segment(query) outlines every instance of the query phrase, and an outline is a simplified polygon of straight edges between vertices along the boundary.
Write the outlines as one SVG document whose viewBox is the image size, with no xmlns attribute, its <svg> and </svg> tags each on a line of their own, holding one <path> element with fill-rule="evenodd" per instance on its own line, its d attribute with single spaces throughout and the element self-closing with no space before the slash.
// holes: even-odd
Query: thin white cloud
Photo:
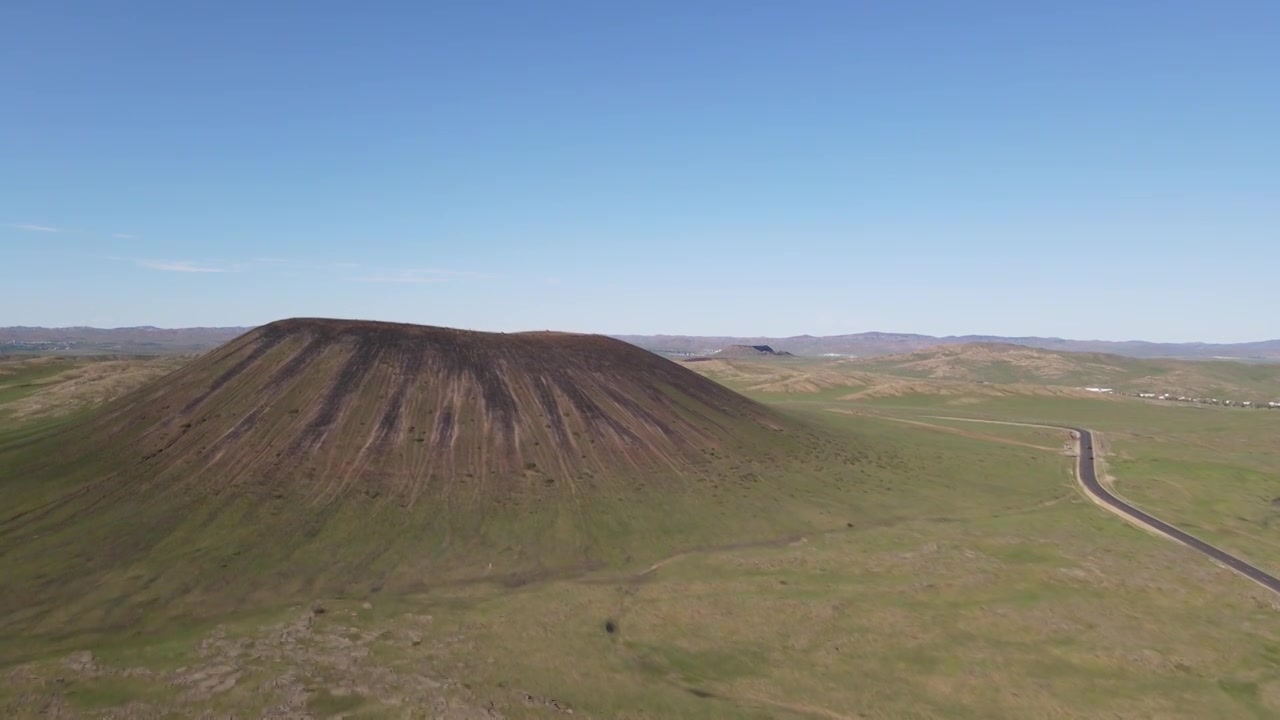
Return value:
<svg viewBox="0 0 1280 720">
<path fill-rule="evenodd" d="M 426 274 L 431 274 L 439 276 L 462 278 L 490 278 L 492 275 L 485 273 L 469 271 L 442 270 L 437 268 L 417 271 Z"/>
<path fill-rule="evenodd" d="M 234 262 L 155 259 L 149 259 L 114 256 L 104 256 L 110 259 L 127 261 L 148 269 L 167 272 L 210 273 L 248 272 L 257 269 L 264 271 L 316 271 L 320 272 L 355 271 L 364 268 L 366 273 L 347 277 L 348 281 L 368 283 L 408 284 L 436 284 L 459 280 L 490 278 L 494 276 L 486 273 L 440 268 L 402 268 L 371 267 L 352 262 L 307 260 L 273 257 L 259 257 L 243 262 Z"/>
<path fill-rule="evenodd" d="M 158 271 L 192 273 L 218 273 L 235 272 L 232 268 L 217 267 L 184 260 L 136 260 L 137 264 L 145 268 Z"/>
<path fill-rule="evenodd" d="M 442 277 L 434 277 L 407 275 L 375 275 L 354 278 L 356 282 L 379 283 L 392 283 L 415 284 L 440 283 L 447 282 L 449 279 Z"/>
<path fill-rule="evenodd" d="M 9 223 L 10 227 L 33 232 L 52 233 L 59 233 L 66 232 L 65 229 L 56 227 L 36 224 L 24 223 Z"/>
<path fill-rule="evenodd" d="M 352 278 L 359 282 L 416 284 L 439 283 L 462 279 L 486 278 L 490 275 L 482 273 L 434 268 L 416 268 L 383 272 Z"/>
<path fill-rule="evenodd" d="M 318 270 L 346 270 L 362 267 L 359 263 L 348 262 L 301 260 L 275 257 L 261 257 L 253 259 L 253 263 L 287 269 Z"/>
</svg>

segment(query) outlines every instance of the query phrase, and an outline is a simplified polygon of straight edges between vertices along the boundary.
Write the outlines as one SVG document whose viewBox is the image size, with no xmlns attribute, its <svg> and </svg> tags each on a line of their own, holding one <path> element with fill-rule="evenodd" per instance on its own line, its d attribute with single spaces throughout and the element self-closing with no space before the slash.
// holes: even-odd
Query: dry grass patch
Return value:
<svg viewBox="0 0 1280 720">
<path fill-rule="evenodd" d="M 99 405 L 124 395 L 178 369 L 189 362 L 190 358 L 178 356 L 163 356 L 153 358 L 112 360 L 92 359 L 23 361 L 31 364 L 26 367 L 64 368 L 55 374 L 41 378 L 31 383 L 26 394 L 0 406 L 0 412 L 9 413 L 14 420 L 46 418 L 70 413 Z M 17 368 L 10 368 L 10 374 L 17 374 Z"/>
</svg>

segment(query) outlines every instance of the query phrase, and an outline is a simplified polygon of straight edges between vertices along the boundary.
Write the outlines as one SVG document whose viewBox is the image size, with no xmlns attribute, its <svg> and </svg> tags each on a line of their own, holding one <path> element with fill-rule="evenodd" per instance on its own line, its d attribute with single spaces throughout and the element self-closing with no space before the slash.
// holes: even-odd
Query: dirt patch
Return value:
<svg viewBox="0 0 1280 720">
<path fill-rule="evenodd" d="M 260 717 L 272 720 L 299 720 L 331 716 L 330 710 L 418 708 L 430 717 L 457 720 L 496 720 L 505 716 L 491 701 L 482 701 L 462 682 L 430 672 L 431 647 L 393 661 L 371 662 L 374 651 L 393 647 L 416 648 L 432 633 L 429 616 L 406 615 L 396 619 L 389 629 L 364 629 L 338 621 L 353 617 L 355 611 L 345 610 L 320 616 L 307 609 L 287 622 L 262 626 L 249 635 L 233 636 L 220 626 L 194 646 L 197 662 L 165 672 L 108 666 L 88 651 L 74 652 L 43 672 L 28 664 L 0 678 L 0 689 L 13 691 L 15 699 L 0 705 L 2 717 L 111 718 L 134 720 L 165 717 L 195 718 Z M 101 686 L 130 679 L 148 686 L 168 692 L 163 701 L 139 697 L 88 712 L 76 711 L 67 700 L 89 682 Z M 571 714 L 573 710 L 562 702 L 525 693 L 496 695 Z M 434 638 L 433 644 L 458 640 Z M 419 638 L 412 646 L 409 637 Z"/>
</svg>

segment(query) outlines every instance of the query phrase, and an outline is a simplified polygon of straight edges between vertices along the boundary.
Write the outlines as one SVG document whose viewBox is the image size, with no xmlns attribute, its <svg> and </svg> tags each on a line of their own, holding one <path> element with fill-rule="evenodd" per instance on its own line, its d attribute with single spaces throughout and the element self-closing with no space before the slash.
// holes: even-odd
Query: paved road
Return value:
<svg viewBox="0 0 1280 720">
<path fill-rule="evenodd" d="M 1155 517 L 1124 502 L 1102 486 L 1097 479 L 1092 435 L 1088 430 L 1071 428 L 1079 436 L 1080 452 L 1078 463 L 1078 476 L 1087 491 L 1097 499 L 1120 513 L 1181 543 L 1209 557 L 1219 563 L 1279 594 L 1280 590 L 1280 579 Z"/>
</svg>

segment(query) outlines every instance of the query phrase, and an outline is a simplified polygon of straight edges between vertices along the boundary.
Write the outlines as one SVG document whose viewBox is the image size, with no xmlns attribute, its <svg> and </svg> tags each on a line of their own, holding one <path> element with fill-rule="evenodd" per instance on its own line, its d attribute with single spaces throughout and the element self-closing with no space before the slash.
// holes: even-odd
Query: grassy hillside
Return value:
<svg viewBox="0 0 1280 720">
<path fill-rule="evenodd" d="M 851 359 L 794 358 L 790 359 L 723 360 L 715 359 L 686 363 L 688 367 L 739 391 L 765 401 L 776 400 L 789 395 L 801 395 L 810 399 L 853 400 L 923 394 L 929 394 L 955 397 L 1023 395 L 1082 396 L 1085 392 L 1078 388 L 1037 383 L 999 384 L 949 378 L 934 378 L 892 374 L 879 367 L 867 367 L 864 362 Z"/>
<path fill-rule="evenodd" d="M 1077 387 L 1102 386 L 1129 391 L 1169 392 L 1207 397 L 1246 399 L 1274 399 L 1280 396 L 1280 363 L 1247 363 L 1231 361 L 1197 361 L 1131 358 L 1107 354 L 1062 352 L 999 344 L 976 344 L 944 347 L 903 355 L 853 361 L 850 366 L 864 371 L 904 377 L 1007 384 L 1019 383 Z"/>
<path fill-rule="evenodd" d="M 718 359 L 689 363 L 689 367 L 745 392 L 767 394 L 808 393 L 856 400 L 924 394 L 997 397 L 1015 395 L 1058 396 L 1083 396 L 1083 387 L 1109 387 L 1122 392 L 1149 392 L 1265 403 L 1280 398 L 1280 363 L 1249 363 L 1225 361 L 1146 360 L 1111 355 L 1049 351 L 1011 345 L 981 344 L 942 347 L 908 354 L 874 358 Z"/>
<path fill-rule="evenodd" d="M 91 357 L 0 357 L 0 415 L 18 419 L 55 416 L 95 406 L 121 396 L 171 372 L 191 361 L 191 356 L 168 355 L 142 358 L 107 356 Z"/>
</svg>

